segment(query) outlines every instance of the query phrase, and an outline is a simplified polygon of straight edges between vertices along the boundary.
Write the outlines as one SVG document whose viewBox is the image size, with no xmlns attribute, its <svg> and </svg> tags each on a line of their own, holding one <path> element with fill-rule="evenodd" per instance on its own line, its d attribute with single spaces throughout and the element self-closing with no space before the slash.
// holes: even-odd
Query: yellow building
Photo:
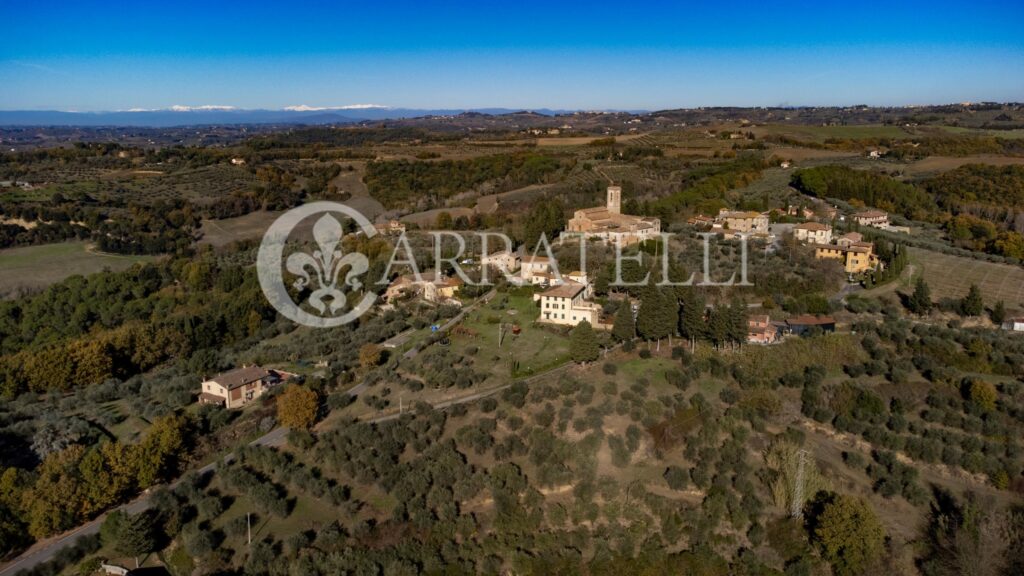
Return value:
<svg viewBox="0 0 1024 576">
<path fill-rule="evenodd" d="M 767 234 L 769 229 L 769 219 L 768 215 L 752 211 L 729 211 L 722 208 L 716 220 L 718 223 L 722 224 L 725 229 L 733 233 L 746 232 L 756 234 Z"/>
<path fill-rule="evenodd" d="M 845 270 L 848 274 L 858 274 L 877 267 L 878 262 L 877 258 L 873 253 L 873 246 L 869 243 L 857 243 L 847 246 L 842 246 L 834 244 L 815 246 L 815 257 L 819 259 L 832 259 L 842 261 Z"/>
</svg>

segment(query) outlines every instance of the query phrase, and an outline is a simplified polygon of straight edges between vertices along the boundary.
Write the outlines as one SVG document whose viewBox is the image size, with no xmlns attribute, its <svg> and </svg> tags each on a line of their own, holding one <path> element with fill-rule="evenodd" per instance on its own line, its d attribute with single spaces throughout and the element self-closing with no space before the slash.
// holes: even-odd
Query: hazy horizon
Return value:
<svg viewBox="0 0 1024 576">
<path fill-rule="evenodd" d="M 1024 6 L 1010 2 L 987 2 L 965 11 L 959 4 L 916 2 L 873 10 L 796 2 L 771 6 L 743 2 L 726 6 L 661 6 L 653 4 L 567 3 L 555 7 L 529 2 L 512 7 L 446 2 L 429 5 L 400 3 L 369 7 L 309 3 L 281 9 L 268 2 L 251 2 L 242 8 L 185 1 L 170 11 L 147 6 L 121 11 L 99 2 L 76 2 L 54 7 L 27 4 L 7 7 L 5 41 L 0 53 L 0 109 L 94 112 L 208 106 L 277 110 L 295 106 L 319 108 L 368 104 L 409 109 L 478 109 L 655 110 L 709 106 L 892 106 L 985 101 L 1020 101 L 1024 90 L 1024 36 L 1019 32 Z"/>
</svg>

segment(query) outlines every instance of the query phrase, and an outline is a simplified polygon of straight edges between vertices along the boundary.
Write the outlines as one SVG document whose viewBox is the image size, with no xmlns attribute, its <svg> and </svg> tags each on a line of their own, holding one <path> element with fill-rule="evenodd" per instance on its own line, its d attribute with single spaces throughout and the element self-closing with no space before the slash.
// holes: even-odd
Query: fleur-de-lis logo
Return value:
<svg viewBox="0 0 1024 576">
<path fill-rule="evenodd" d="M 342 249 L 343 227 L 331 213 L 341 213 L 353 219 L 367 237 L 375 236 L 376 230 L 366 217 L 347 205 L 331 202 L 313 202 L 290 210 L 277 219 L 264 235 L 257 258 L 257 271 L 261 287 L 271 305 L 284 316 L 298 323 L 313 327 L 334 327 L 350 322 L 361 316 L 371 308 L 377 297 L 372 291 L 363 290 L 362 298 L 344 314 L 349 305 L 349 293 L 363 289 L 364 283 L 358 278 L 367 272 L 369 263 L 365 255 L 355 252 L 344 254 Z M 284 259 L 284 251 L 290 235 L 303 220 L 319 214 L 312 231 L 315 244 L 311 252 L 294 252 Z M 293 288 L 310 291 L 305 301 L 316 313 L 305 310 L 293 300 L 284 277 L 285 270 L 292 275 L 290 284 Z"/>
<path fill-rule="evenodd" d="M 343 256 L 341 245 L 343 230 L 339 222 L 329 214 L 325 214 L 314 224 L 313 235 L 318 247 L 312 254 L 304 252 L 293 253 L 287 259 L 286 267 L 289 272 L 298 277 L 292 284 L 297 289 L 311 288 L 314 281 L 318 287 L 312 291 L 307 300 L 312 307 L 322 314 L 328 309 L 332 316 L 346 307 L 347 301 L 345 294 L 338 285 L 339 275 L 345 268 L 349 269 L 341 286 L 347 285 L 353 290 L 359 290 L 362 285 L 357 276 L 366 272 L 368 268 L 368 260 L 363 254 L 351 253 Z"/>
</svg>

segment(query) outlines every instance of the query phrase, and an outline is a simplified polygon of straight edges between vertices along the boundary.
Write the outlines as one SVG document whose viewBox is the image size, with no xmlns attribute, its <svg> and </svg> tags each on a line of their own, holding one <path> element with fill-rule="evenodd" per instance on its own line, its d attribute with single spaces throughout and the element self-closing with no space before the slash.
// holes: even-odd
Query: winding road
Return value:
<svg viewBox="0 0 1024 576">
<path fill-rule="evenodd" d="M 108 512 L 66 533 L 38 542 L 16 558 L 0 567 L 0 576 L 12 576 L 22 570 L 30 570 L 41 564 L 52 560 L 60 551 L 77 543 L 81 538 L 98 533 Z M 268 446 L 280 446 L 285 442 L 288 429 L 283 427 L 274 429 L 250 443 L 251 445 Z M 460 321 L 468 313 L 482 304 L 491 300 L 497 291 L 492 289 L 441 326 L 440 331 L 447 330 Z M 136 514 L 149 508 L 152 488 L 145 491 L 134 500 L 115 509 L 131 514 Z M 458 404 L 474 401 L 504 390 L 508 385 L 494 389 L 478 392 L 465 397 L 440 403 L 435 406 L 436 409 L 442 409 Z M 229 462 L 233 457 L 233 453 L 229 453 L 217 461 L 212 462 L 196 470 L 200 474 L 206 474 L 216 469 L 218 461 Z M 392 420 L 401 416 L 397 413 L 374 418 L 369 421 L 374 423 Z M 366 384 L 360 384 L 349 390 L 348 395 L 356 396 L 366 389 Z M 403 356 L 409 358 L 415 356 L 416 347 Z M 180 478 L 168 485 L 171 489 L 183 480 Z"/>
</svg>

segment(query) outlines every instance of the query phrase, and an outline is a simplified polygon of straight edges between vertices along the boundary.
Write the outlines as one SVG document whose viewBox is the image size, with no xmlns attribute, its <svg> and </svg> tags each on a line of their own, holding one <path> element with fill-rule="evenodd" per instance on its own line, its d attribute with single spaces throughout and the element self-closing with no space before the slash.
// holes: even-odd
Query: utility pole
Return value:
<svg viewBox="0 0 1024 576">
<path fill-rule="evenodd" d="M 793 492 L 790 514 L 792 518 L 802 518 L 802 507 L 804 499 L 805 458 L 806 450 L 800 449 L 797 454 L 798 460 L 796 480 Z"/>
<path fill-rule="evenodd" d="M 403 413 L 403 409 L 402 394 L 399 395 L 400 405 L 400 417 Z"/>
<path fill-rule="evenodd" d="M 251 525 L 250 514 L 248 511 L 246 515 L 247 519 L 247 545 L 251 547 Z"/>
</svg>

